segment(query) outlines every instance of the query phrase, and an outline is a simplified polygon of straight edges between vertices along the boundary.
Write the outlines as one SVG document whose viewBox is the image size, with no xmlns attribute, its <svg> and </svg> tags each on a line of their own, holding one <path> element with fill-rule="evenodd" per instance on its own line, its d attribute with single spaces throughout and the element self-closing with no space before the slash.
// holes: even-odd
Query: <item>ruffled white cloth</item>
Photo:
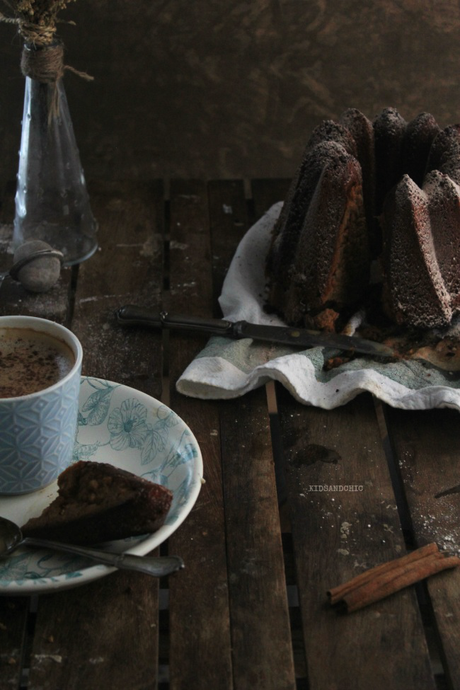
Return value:
<svg viewBox="0 0 460 690">
<path fill-rule="evenodd" d="M 460 377 L 425 366 L 416 360 L 382 364 L 359 357 L 328 372 L 322 366 L 335 352 L 330 349 L 315 347 L 301 352 L 288 347 L 245 339 L 237 341 L 214 336 L 177 381 L 177 391 L 188 396 L 210 399 L 226 399 L 238 397 L 272 379 L 281 382 L 299 402 L 327 409 L 343 405 L 363 391 L 368 391 L 391 406 L 406 409 L 428 409 L 444 407 L 460 408 Z M 266 288 L 264 265 L 270 241 L 270 234 L 283 205 L 279 201 L 264 216 L 248 230 L 238 247 L 226 277 L 219 302 L 225 319 L 233 321 L 244 320 L 259 324 L 284 325 L 280 318 L 264 312 L 264 299 Z"/>
</svg>

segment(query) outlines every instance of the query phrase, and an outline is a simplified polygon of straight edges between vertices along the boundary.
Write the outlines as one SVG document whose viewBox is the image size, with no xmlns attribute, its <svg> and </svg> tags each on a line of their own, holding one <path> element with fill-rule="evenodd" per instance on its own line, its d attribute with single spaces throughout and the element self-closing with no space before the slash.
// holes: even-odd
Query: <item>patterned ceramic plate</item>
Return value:
<svg viewBox="0 0 460 690">
<path fill-rule="evenodd" d="M 128 551 L 135 554 L 144 555 L 160 545 L 179 527 L 194 505 L 201 487 L 203 470 L 202 457 L 197 441 L 187 425 L 169 408 L 148 395 L 123 385 L 97 378 L 83 377 L 81 382 L 78 426 L 73 460 L 89 460 L 109 463 L 166 486 L 174 492 L 173 502 L 165 524 L 155 533 L 132 539 L 113 542 L 107 547 L 114 551 Z M 0 594 L 33 594 L 74 587 L 104 576 L 115 570 L 111 567 L 91 564 L 88 560 L 66 554 L 58 554 L 30 547 L 19 549 L 6 559 L 0 559 Z M 43 490 L 23 496 L 0 497 L 0 514 L 22 525 L 31 517 L 39 514 L 57 495 L 57 486 L 55 482 Z"/>
</svg>

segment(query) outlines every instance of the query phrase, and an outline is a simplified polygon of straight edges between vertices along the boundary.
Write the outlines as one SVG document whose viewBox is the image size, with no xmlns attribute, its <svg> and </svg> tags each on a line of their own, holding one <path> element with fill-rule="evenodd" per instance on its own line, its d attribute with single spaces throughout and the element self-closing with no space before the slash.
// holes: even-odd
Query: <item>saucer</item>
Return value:
<svg viewBox="0 0 460 690">
<path fill-rule="evenodd" d="M 183 420 L 164 404 L 148 395 L 124 385 L 93 377 L 82 377 L 80 387 L 78 423 L 72 462 L 83 460 L 108 463 L 165 486 L 173 492 L 173 501 L 164 525 L 154 533 L 109 543 L 106 550 L 144 555 L 168 539 L 186 518 L 196 501 L 202 484 L 203 466 L 201 452 L 195 437 Z M 115 568 L 93 564 L 84 558 L 33 547 L 22 547 L 9 556 L 0 560 L 0 595 L 30 595 L 65 589 L 85 584 L 113 572 Z M 40 513 L 57 496 L 57 481 L 43 489 L 26 495 L 0 497 L 0 515 L 12 520 L 21 526 Z"/>
</svg>

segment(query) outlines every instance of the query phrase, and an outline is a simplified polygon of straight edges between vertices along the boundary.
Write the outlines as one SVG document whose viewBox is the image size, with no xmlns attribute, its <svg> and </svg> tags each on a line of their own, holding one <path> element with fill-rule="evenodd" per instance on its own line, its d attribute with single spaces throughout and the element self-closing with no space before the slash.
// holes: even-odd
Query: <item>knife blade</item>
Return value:
<svg viewBox="0 0 460 690">
<path fill-rule="evenodd" d="M 154 313 L 147 309 L 136 305 L 126 305 L 116 310 L 115 315 L 118 323 L 125 326 L 140 325 L 156 328 L 163 328 L 176 329 L 203 333 L 236 339 L 248 338 L 286 345 L 304 348 L 319 346 L 332 348 L 348 352 L 355 352 L 387 358 L 393 358 L 397 356 L 396 351 L 389 347 L 380 343 L 353 336 L 328 333 L 302 328 L 256 324 L 245 321 L 232 322 L 224 319 L 208 319 L 183 315 L 172 315 L 167 312 Z"/>
</svg>

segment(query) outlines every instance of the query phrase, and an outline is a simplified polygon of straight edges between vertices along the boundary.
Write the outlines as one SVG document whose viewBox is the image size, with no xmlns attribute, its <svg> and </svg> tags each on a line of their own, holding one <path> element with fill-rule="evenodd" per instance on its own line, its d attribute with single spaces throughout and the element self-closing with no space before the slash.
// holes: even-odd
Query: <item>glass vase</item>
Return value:
<svg viewBox="0 0 460 690">
<path fill-rule="evenodd" d="M 93 217 L 62 78 L 46 84 L 26 76 L 22 129 L 16 192 L 13 241 L 14 249 L 28 240 L 37 239 L 47 242 L 51 247 L 64 253 L 64 265 L 72 265 L 88 259 L 97 249 L 97 223 Z"/>
</svg>

